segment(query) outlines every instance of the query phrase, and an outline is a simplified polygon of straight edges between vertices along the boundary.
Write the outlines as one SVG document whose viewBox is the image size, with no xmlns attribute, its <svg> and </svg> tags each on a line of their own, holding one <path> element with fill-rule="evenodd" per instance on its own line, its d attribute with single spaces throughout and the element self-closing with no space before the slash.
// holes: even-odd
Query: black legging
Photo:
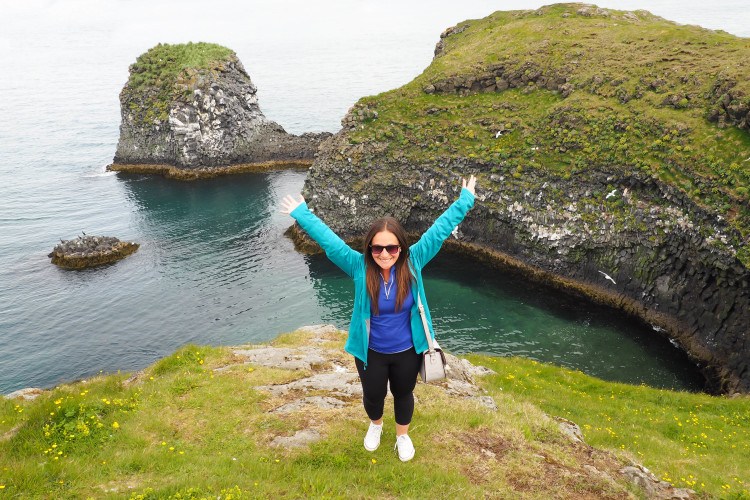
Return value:
<svg viewBox="0 0 750 500">
<path fill-rule="evenodd" d="M 379 419 L 383 416 L 384 406 L 388 382 L 390 382 L 390 389 L 394 399 L 395 422 L 400 425 L 408 425 L 411 421 L 414 409 L 414 403 L 413 392 L 421 364 L 421 358 L 413 347 L 408 350 L 393 354 L 384 354 L 368 349 L 368 364 L 366 370 L 362 361 L 355 357 L 355 362 L 360 378 L 363 390 L 363 404 L 369 418 L 374 421 Z"/>
</svg>

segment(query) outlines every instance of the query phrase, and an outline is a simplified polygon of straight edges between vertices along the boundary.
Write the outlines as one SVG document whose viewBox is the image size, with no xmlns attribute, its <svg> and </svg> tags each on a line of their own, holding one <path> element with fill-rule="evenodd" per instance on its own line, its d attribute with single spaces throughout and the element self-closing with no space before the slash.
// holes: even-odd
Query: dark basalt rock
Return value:
<svg viewBox="0 0 750 500">
<path fill-rule="evenodd" d="M 60 244 L 56 245 L 49 255 L 53 264 L 66 269 L 81 269 L 110 263 L 124 258 L 133 253 L 139 248 L 139 244 L 131 242 L 124 242 L 114 237 L 82 235 L 72 240 L 61 240 Z"/>
<path fill-rule="evenodd" d="M 234 52 L 219 46 L 207 44 L 160 45 L 151 50 L 159 52 L 159 57 L 144 54 L 131 69 L 130 78 L 120 94 L 122 120 L 118 145 L 111 170 L 128 171 L 127 165 L 168 165 L 189 169 L 270 162 L 311 162 L 320 143 L 332 134 L 325 133 L 288 134 L 280 125 L 266 118 L 258 106 L 257 89 Z M 205 64 L 205 67 L 190 67 L 175 71 L 173 76 L 160 76 L 144 83 L 141 74 L 146 71 L 163 75 L 170 69 L 169 65 L 184 52 L 198 52 L 203 45 L 224 50 L 224 55 Z"/>
</svg>

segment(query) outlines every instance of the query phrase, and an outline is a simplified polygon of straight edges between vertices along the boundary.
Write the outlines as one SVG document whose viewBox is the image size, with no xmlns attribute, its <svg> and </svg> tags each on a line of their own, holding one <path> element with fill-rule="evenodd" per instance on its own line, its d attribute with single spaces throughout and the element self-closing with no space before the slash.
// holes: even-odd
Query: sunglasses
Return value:
<svg viewBox="0 0 750 500">
<path fill-rule="evenodd" d="M 395 255 L 400 251 L 400 245 L 372 245 L 371 243 L 370 248 L 373 255 L 380 255 L 384 249 L 390 254 Z"/>
</svg>

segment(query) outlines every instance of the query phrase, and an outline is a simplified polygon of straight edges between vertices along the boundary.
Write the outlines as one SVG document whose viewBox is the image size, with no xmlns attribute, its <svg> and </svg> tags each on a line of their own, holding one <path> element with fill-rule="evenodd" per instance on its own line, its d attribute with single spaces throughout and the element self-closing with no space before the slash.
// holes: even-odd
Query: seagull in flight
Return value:
<svg viewBox="0 0 750 500">
<path fill-rule="evenodd" d="M 608 280 L 612 282 L 612 283 L 616 285 L 616 283 L 614 279 L 612 277 L 605 273 L 601 271 L 597 271 L 601 274 Z"/>
<path fill-rule="evenodd" d="M 605 198 L 608 199 L 611 197 L 615 196 L 617 189 L 613 189 L 612 191 L 607 194 Z"/>
</svg>

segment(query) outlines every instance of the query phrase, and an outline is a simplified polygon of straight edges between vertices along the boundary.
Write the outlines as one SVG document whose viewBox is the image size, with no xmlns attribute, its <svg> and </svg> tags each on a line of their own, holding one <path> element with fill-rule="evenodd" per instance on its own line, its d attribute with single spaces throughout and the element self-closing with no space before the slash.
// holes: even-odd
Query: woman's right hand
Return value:
<svg viewBox="0 0 750 500">
<path fill-rule="evenodd" d="M 293 211 L 301 204 L 305 201 L 302 195 L 299 196 L 299 200 L 295 200 L 291 195 L 287 195 L 282 199 L 281 206 L 281 213 L 289 214 Z"/>
</svg>

